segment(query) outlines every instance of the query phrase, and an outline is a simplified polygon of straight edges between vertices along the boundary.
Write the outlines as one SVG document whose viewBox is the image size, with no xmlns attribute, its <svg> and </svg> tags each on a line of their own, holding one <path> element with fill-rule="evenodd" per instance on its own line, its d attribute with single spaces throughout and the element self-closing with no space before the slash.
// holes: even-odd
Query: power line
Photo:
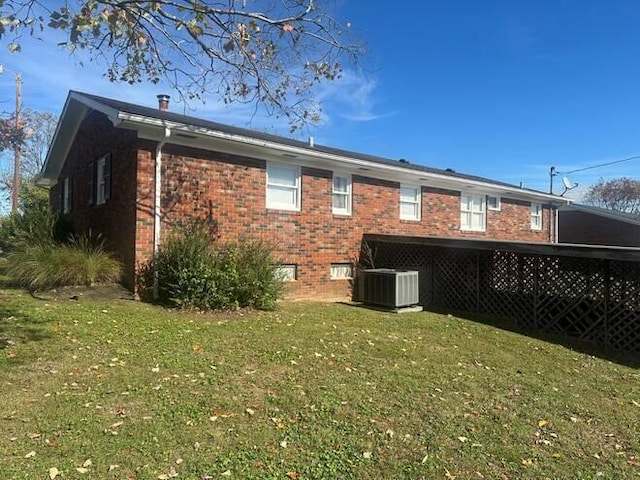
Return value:
<svg viewBox="0 0 640 480">
<path fill-rule="evenodd" d="M 592 166 L 581 168 L 566 172 L 556 172 L 566 175 L 584 171 L 611 165 L 620 163 L 640 158 L 640 155 L 637 155 L 623 159 L 618 160 L 604 163 Z"/>
</svg>

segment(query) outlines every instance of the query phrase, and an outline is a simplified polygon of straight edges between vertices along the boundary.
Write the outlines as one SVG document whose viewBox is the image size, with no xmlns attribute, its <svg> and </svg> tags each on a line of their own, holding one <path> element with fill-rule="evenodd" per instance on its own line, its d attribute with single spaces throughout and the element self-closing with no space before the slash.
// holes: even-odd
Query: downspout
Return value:
<svg viewBox="0 0 640 480">
<path fill-rule="evenodd" d="M 171 131 L 169 127 L 165 127 L 164 135 L 159 141 L 156 147 L 155 156 L 155 170 L 154 201 L 154 225 L 153 248 L 154 267 L 153 278 L 153 298 L 158 299 L 158 273 L 156 263 L 157 255 L 159 250 L 161 234 L 161 199 L 162 177 L 162 149 L 171 135 Z"/>
</svg>

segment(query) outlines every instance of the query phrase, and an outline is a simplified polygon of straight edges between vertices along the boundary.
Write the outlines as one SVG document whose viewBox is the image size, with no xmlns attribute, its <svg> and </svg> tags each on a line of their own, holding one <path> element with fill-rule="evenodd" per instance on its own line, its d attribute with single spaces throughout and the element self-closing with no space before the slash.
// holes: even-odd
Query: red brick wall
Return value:
<svg viewBox="0 0 640 480">
<path fill-rule="evenodd" d="M 163 236 L 179 221 L 189 217 L 207 218 L 215 223 L 220 240 L 234 240 L 245 237 L 261 238 L 274 242 L 281 262 L 298 265 L 298 280 L 288 285 L 292 295 L 299 297 L 344 297 L 349 291 L 349 281 L 329 280 L 330 264 L 350 262 L 357 256 L 364 233 L 477 238 L 532 241 L 547 241 L 547 231 L 530 231 L 530 203 L 502 199 L 502 211 L 487 211 L 487 232 L 460 232 L 460 192 L 428 188 L 422 188 L 422 220 L 418 222 L 399 220 L 399 184 L 355 175 L 352 179 L 353 202 L 352 215 L 348 217 L 332 215 L 332 171 L 302 167 L 302 199 L 300 212 L 266 210 L 266 162 L 262 160 L 238 158 L 229 155 L 168 145 L 163 149 Z M 145 249 L 143 240 L 153 228 L 152 219 L 138 224 L 137 251 L 150 251 L 150 242 Z M 150 151 L 138 153 L 138 160 L 152 156 Z M 545 228 L 547 220 L 545 208 Z"/>
<path fill-rule="evenodd" d="M 163 148 L 162 214 L 163 218 L 162 235 L 166 236 L 179 222 L 191 217 L 209 219 L 217 228 L 217 235 L 223 241 L 245 238 L 261 238 L 276 244 L 276 255 L 283 263 L 298 265 L 298 280 L 288 284 L 291 295 L 298 297 L 345 298 L 349 293 L 349 281 L 330 279 L 330 263 L 349 263 L 357 257 L 363 233 L 479 238 L 546 242 L 548 213 L 545 208 L 543 231 L 532 232 L 530 228 L 530 203 L 503 199 L 501 212 L 487 211 L 487 232 L 460 232 L 460 192 L 422 187 L 421 222 L 399 220 L 399 184 L 355 175 L 352 179 L 353 202 L 352 216 L 332 215 L 332 171 L 302 167 L 302 199 L 300 212 L 266 210 L 266 164 L 264 160 L 235 157 L 231 155 L 169 145 Z M 72 213 L 75 225 L 80 232 L 90 228 L 103 233 L 107 243 L 125 263 L 125 284 L 134 286 L 135 270 L 150 259 L 153 253 L 154 166 L 156 142 L 138 140 L 134 132 L 114 128 L 104 115 L 93 113 L 83 122 L 61 177 L 71 173 L 73 186 Z M 112 190 L 111 199 L 101 206 L 88 206 L 88 163 L 108 153 L 113 155 Z M 54 187 L 51 194 L 53 205 L 59 204 L 59 187 Z"/>
<path fill-rule="evenodd" d="M 51 189 L 50 195 L 51 205 L 58 211 L 60 207 L 60 189 L 63 179 L 68 176 L 72 184 L 71 215 L 76 233 L 81 234 L 88 231 L 101 232 L 107 248 L 113 250 L 126 267 L 134 264 L 134 243 L 136 236 L 133 206 L 136 198 L 135 185 L 136 138 L 135 132 L 115 128 L 104 115 L 93 111 L 82 123 L 59 178 L 58 184 Z M 89 205 L 89 163 L 110 153 L 112 157 L 112 181 L 111 198 L 102 205 Z M 134 273 L 132 268 L 125 268 L 123 282 L 130 287 L 134 285 Z"/>
</svg>

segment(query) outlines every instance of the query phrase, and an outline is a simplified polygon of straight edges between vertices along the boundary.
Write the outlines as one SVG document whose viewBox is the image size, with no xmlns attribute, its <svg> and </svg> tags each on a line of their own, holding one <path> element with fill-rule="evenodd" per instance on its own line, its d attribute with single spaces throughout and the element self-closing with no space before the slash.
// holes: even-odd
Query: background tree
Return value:
<svg viewBox="0 0 640 480">
<path fill-rule="evenodd" d="M 625 177 L 606 181 L 602 178 L 595 184 L 590 186 L 583 200 L 585 204 L 618 211 L 640 215 L 640 180 Z"/>
<path fill-rule="evenodd" d="M 33 185 L 33 180 L 36 174 L 40 172 L 45 160 L 47 151 L 55 133 L 58 117 L 48 112 L 40 112 L 32 110 L 24 110 L 21 115 L 22 120 L 20 133 L 14 136 L 11 141 L 7 143 L 7 150 L 12 150 L 16 142 L 21 143 L 21 175 L 20 198 L 20 208 L 25 208 L 25 198 L 31 198 L 35 195 L 45 199 L 49 197 L 47 189 Z M 0 189 L 9 199 L 13 190 L 13 179 L 12 170 L 6 169 L 0 173 Z M 12 131 L 13 127 L 9 123 L 8 130 Z"/>
<path fill-rule="evenodd" d="M 356 62 L 362 49 L 348 40 L 348 23 L 344 26 L 329 13 L 329 1 L 299 0 L 236 0 L 214 1 L 171 0 L 136 1 L 106 0 L 75 0 L 42 2 L 37 0 L 0 0 L 0 39 L 7 41 L 9 50 L 15 53 L 21 49 L 20 36 L 25 30 L 33 35 L 44 29 L 55 29 L 65 32 L 66 45 L 71 52 L 87 51 L 91 58 L 106 61 L 106 74 L 110 80 L 135 83 L 147 80 L 155 83 L 163 79 L 186 100 L 214 94 L 226 103 L 245 102 L 264 107 L 268 114 L 288 117 L 292 130 L 318 119 L 320 111 L 311 94 L 312 87 L 319 82 L 333 80 L 340 76 L 343 62 Z"/>
</svg>

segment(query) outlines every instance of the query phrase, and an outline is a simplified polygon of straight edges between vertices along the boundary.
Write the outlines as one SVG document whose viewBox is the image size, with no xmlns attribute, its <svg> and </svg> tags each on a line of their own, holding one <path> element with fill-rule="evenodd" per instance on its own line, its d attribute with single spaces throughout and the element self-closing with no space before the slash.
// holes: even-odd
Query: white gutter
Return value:
<svg viewBox="0 0 640 480">
<path fill-rule="evenodd" d="M 158 272 L 155 263 L 159 249 L 161 233 L 161 197 L 162 179 L 161 175 L 162 161 L 162 149 L 166 143 L 171 134 L 171 129 L 165 126 L 164 135 L 158 142 L 155 153 L 155 166 L 154 205 L 154 227 L 153 248 L 154 266 L 153 295 L 154 299 L 158 299 Z"/>
<path fill-rule="evenodd" d="M 524 195 L 528 197 L 561 203 L 569 203 L 569 201 L 562 202 L 562 199 L 555 195 L 524 190 L 519 188 L 451 176 L 413 169 L 328 153 L 312 149 L 278 143 L 271 141 L 222 132 L 199 127 L 191 127 L 185 124 L 174 122 L 169 122 L 140 115 L 131 114 L 126 112 L 119 112 L 120 121 L 156 127 L 166 127 L 168 124 L 173 131 L 179 130 L 192 135 L 198 135 L 258 147 L 267 148 L 294 155 L 333 161 L 347 164 L 359 168 L 375 169 L 397 174 L 401 174 L 421 177 L 469 186 L 478 187 L 491 191 L 497 188 L 502 192 L 509 193 L 519 196 Z"/>
</svg>

